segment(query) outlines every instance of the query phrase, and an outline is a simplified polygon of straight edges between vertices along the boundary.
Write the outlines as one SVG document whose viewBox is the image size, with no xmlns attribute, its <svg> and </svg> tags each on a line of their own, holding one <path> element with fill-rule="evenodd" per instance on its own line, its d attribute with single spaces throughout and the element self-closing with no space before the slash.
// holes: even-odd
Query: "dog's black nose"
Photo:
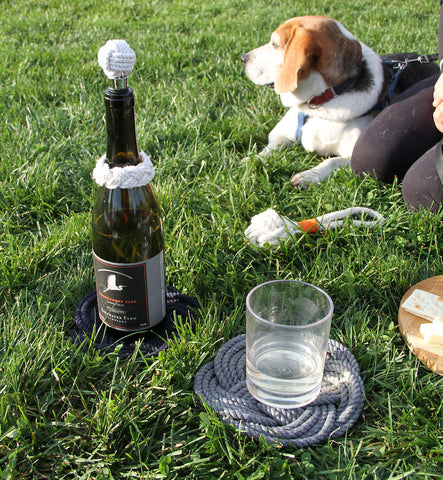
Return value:
<svg viewBox="0 0 443 480">
<path fill-rule="evenodd" d="M 244 66 L 247 62 L 249 58 L 249 56 L 246 52 L 246 54 L 242 54 L 241 57 L 241 61 Z"/>
</svg>

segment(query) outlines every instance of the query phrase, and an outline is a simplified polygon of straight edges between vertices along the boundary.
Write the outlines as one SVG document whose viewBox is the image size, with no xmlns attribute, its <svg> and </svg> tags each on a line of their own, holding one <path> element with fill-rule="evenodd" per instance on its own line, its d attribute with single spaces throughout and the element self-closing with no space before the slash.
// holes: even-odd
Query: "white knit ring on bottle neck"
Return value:
<svg viewBox="0 0 443 480">
<path fill-rule="evenodd" d="M 153 178 L 155 174 L 154 168 L 149 156 L 143 152 L 140 152 L 140 157 L 142 161 L 136 165 L 130 165 L 122 167 L 116 167 L 110 168 L 105 155 L 99 158 L 93 171 L 93 178 L 99 186 L 104 186 L 109 189 L 122 188 L 128 189 L 147 185 Z"/>
</svg>

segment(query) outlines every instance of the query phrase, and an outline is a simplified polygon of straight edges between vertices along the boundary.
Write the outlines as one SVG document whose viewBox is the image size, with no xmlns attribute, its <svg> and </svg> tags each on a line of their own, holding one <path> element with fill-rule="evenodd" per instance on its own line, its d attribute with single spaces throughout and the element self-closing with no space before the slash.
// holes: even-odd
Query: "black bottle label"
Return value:
<svg viewBox="0 0 443 480">
<path fill-rule="evenodd" d="M 161 321 L 166 316 L 163 250 L 160 253 L 144 262 L 132 264 L 125 264 L 109 262 L 100 258 L 93 252 L 93 257 L 95 274 L 99 317 L 104 323 L 113 328 L 128 331 L 144 330 L 152 327 Z"/>
</svg>

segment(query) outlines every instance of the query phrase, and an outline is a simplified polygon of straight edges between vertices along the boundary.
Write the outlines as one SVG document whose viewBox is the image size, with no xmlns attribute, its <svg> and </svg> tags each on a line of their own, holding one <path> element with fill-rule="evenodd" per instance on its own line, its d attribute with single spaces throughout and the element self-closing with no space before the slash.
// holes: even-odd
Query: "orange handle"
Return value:
<svg viewBox="0 0 443 480">
<path fill-rule="evenodd" d="M 310 218 L 312 219 L 308 219 L 298 222 L 297 223 L 302 231 L 309 233 L 315 233 L 318 231 L 319 227 L 319 223 L 316 218 Z"/>
</svg>

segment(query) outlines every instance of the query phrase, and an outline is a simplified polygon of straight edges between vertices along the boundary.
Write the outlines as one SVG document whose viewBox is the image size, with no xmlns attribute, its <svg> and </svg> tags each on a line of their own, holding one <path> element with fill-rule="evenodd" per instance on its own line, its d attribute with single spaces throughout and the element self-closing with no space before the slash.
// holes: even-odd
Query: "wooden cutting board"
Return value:
<svg viewBox="0 0 443 480">
<path fill-rule="evenodd" d="M 406 299 L 417 289 L 423 290 L 443 297 L 443 275 L 438 276 L 426 279 L 416 284 L 407 291 L 402 298 L 398 314 L 398 319 L 400 331 L 405 341 L 410 349 L 419 359 L 427 367 L 438 374 L 443 375 L 443 345 L 426 344 L 423 339 L 420 333 L 420 325 L 423 323 L 430 323 L 427 320 L 411 313 L 407 312 L 402 306 Z"/>
</svg>

